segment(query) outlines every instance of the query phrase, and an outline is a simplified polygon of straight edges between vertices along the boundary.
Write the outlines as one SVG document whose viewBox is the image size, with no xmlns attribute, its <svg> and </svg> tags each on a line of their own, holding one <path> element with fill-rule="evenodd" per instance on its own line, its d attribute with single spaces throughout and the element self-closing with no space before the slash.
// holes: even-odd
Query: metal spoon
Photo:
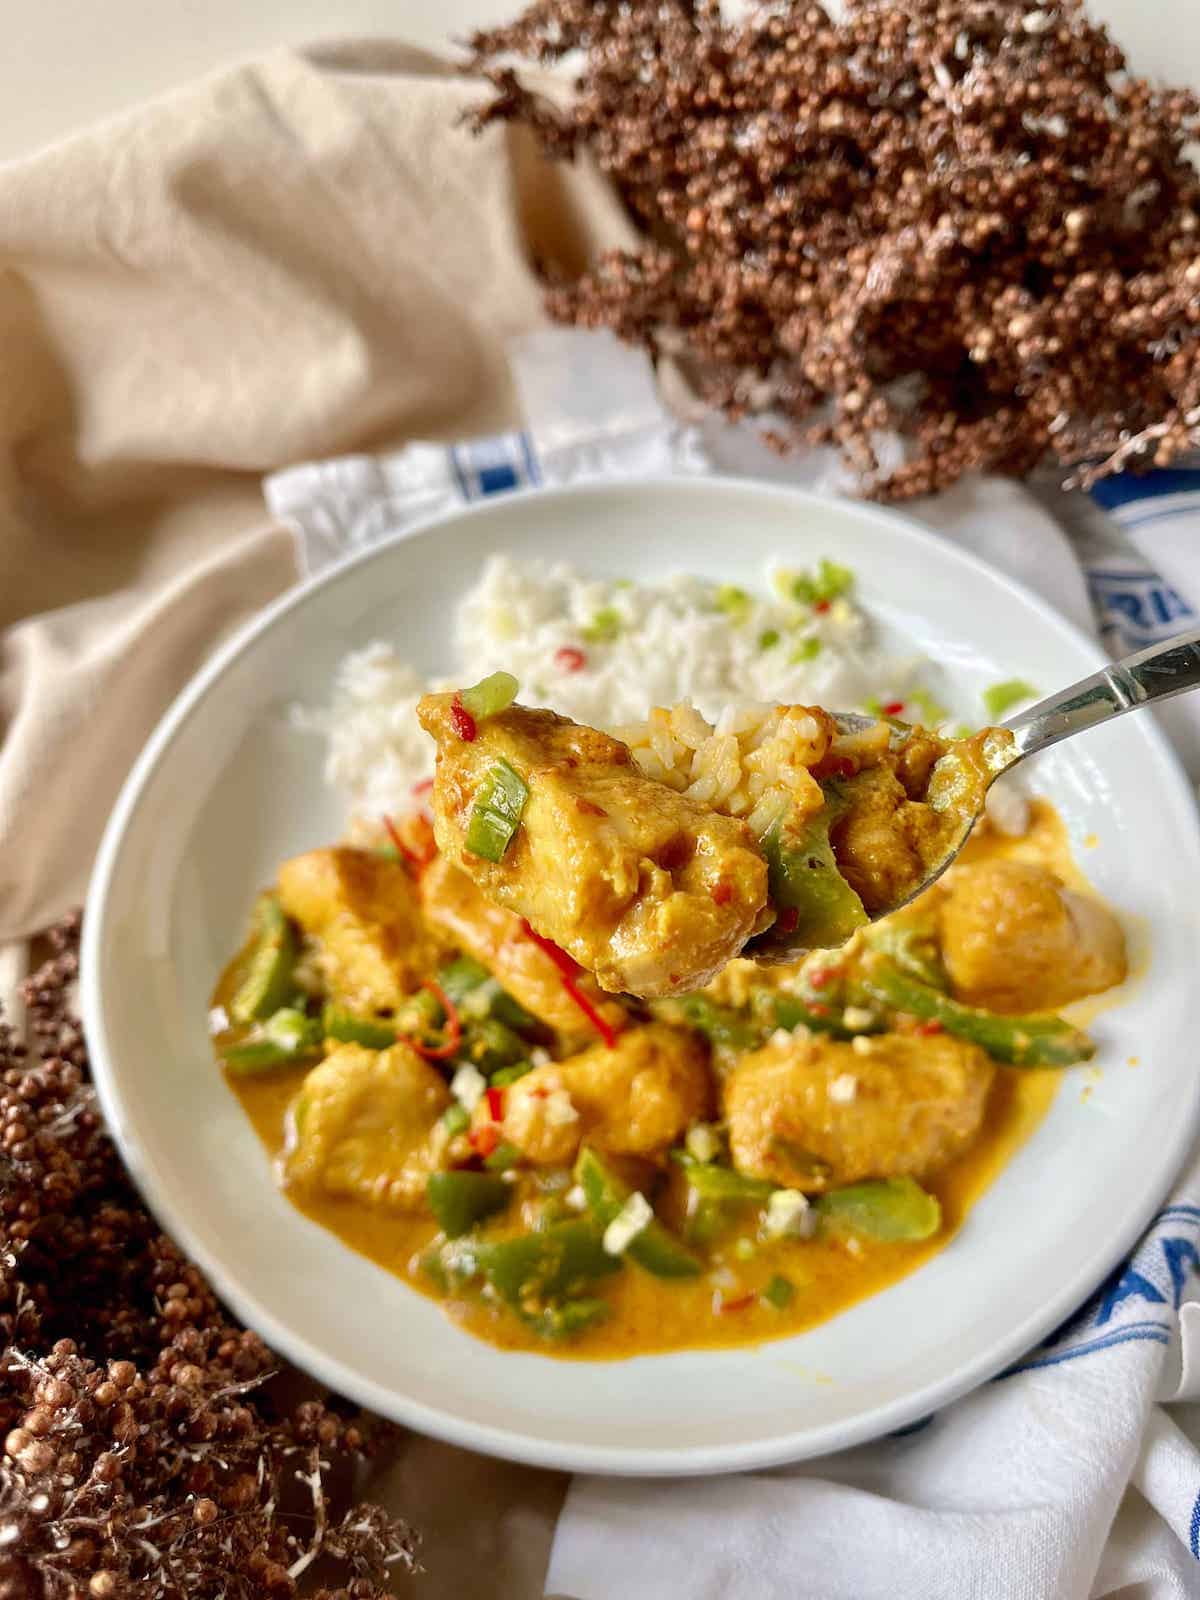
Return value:
<svg viewBox="0 0 1200 1600">
<path fill-rule="evenodd" d="M 1015 745 L 997 765 L 974 812 L 962 816 L 962 826 L 949 850 L 908 895 L 874 914 L 874 921 L 907 905 L 941 876 L 958 856 L 983 808 L 985 793 L 1000 775 L 1010 773 L 1020 762 L 1067 738 L 1145 706 L 1200 687 L 1200 630 L 1195 630 L 1125 658 L 1056 693 L 1000 725 L 1013 733 Z M 876 718 L 847 713 L 836 713 L 836 721 L 842 733 L 857 733 L 877 726 Z M 775 940 L 770 959 L 776 961 L 789 955 L 785 941 Z M 758 953 L 749 947 L 745 954 Z"/>
</svg>

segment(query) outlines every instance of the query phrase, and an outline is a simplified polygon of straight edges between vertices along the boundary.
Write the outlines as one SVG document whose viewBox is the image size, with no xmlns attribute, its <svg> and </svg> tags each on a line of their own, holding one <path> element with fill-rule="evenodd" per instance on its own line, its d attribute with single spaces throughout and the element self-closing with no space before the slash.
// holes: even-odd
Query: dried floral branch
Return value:
<svg viewBox="0 0 1200 1600">
<path fill-rule="evenodd" d="M 656 356 L 684 350 L 700 394 L 734 418 L 765 413 L 779 444 L 810 440 L 838 447 L 869 493 L 894 499 L 935 491 L 977 467 L 1020 475 L 1043 461 L 1084 466 L 1084 481 L 1128 465 L 1166 464 L 1200 440 L 1200 178 L 1185 148 L 1200 128 L 1197 97 L 1130 76 L 1120 50 L 1075 0 L 848 0 L 839 22 L 812 0 L 773 0 L 728 23 L 717 0 L 538 0 L 511 25 L 474 35 L 473 64 L 496 91 L 474 120 L 524 122 L 556 159 L 586 147 L 613 180 L 648 238 L 642 249 L 605 254 L 578 282 L 551 287 L 548 308 L 564 322 L 610 329 Z M 511 57 L 545 64 L 581 53 L 573 100 L 559 108 L 525 88 Z M 877 447 L 883 434 L 904 439 L 908 459 L 889 472 Z"/>
<path fill-rule="evenodd" d="M 377 1506 L 355 1506 L 330 1525 L 335 1471 L 375 1453 L 389 1430 L 315 1400 L 285 1406 L 271 1381 L 279 1364 L 257 1336 L 231 1322 L 203 1278 L 156 1227 L 131 1186 L 102 1124 L 87 1074 L 86 1047 L 67 1000 L 78 967 L 78 917 L 53 931 L 54 955 L 24 989 L 37 1060 L 0 1026 L 0 1600 L 191 1600 L 206 1593 L 242 1600 L 294 1595 L 300 1578 L 327 1562 L 345 1588 L 319 1591 L 328 1600 L 378 1600 L 390 1593 L 389 1572 L 415 1569 L 415 1535 Z"/>
</svg>

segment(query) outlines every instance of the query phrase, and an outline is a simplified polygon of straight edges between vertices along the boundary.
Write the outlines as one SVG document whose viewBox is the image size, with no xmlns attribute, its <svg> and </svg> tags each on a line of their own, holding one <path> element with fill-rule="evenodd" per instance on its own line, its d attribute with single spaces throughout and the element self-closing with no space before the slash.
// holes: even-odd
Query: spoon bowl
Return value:
<svg viewBox="0 0 1200 1600">
<path fill-rule="evenodd" d="M 855 920 L 860 925 L 887 917 L 911 903 L 941 877 L 956 860 L 984 808 L 987 793 L 998 777 L 1054 744 L 1127 713 L 1200 687 L 1200 630 L 1196 630 L 1123 659 L 1067 687 L 999 725 L 1013 737 L 985 751 L 985 782 L 974 787 L 970 804 L 961 807 L 958 826 L 946 850 L 901 897 L 864 915 L 860 904 Z M 793 930 L 782 932 L 777 924 L 745 947 L 743 954 L 768 965 L 797 960 L 811 949 L 826 946 L 814 944 L 811 928 L 800 921 Z M 862 734 L 877 727 L 879 718 L 837 711 L 833 715 L 840 734 Z M 806 864 L 827 877 L 840 875 L 834 852 L 827 844 L 824 851 L 813 851 Z M 829 946 L 844 941 L 852 930 L 847 921 L 834 921 Z M 906 724 L 892 725 L 893 749 L 912 731 Z M 935 798 L 930 803 L 936 809 L 950 809 Z"/>
</svg>

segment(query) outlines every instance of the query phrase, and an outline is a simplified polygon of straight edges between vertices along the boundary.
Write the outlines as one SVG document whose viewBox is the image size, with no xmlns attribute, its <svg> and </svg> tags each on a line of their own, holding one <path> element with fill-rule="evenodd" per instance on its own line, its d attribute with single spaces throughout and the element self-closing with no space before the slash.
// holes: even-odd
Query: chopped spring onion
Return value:
<svg viewBox="0 0 1200 1600">
<path fill-rule="evenodd" d="M 519 687 L 517 679 L 511 674 L 503 671 L 498 671 L 489 675 L 476 684 L 462 691 L 458 697 L 462 707 L 478 722 L 505 710 L 515 700 Z"/>
<path fill-rule="evenodd" d="M 790 1303 L 794 1295 L 794 1286 L 790 1280 L 780 1274 L 775 1274 L 768 1283 L 763 1292 L 762 1298 L 775 1308 L 781 1310 L 785 1309 Z"/>
<path fill-rule="evenodd" d="M 1025 680 L 1019 678 L 1001 681 L 990 686 L 983 691 L 981 697 L 986 712 L 991 719 L 998 720 L 1019 703 L 1027 699 L 1036 698 L 1038 691 Z"/>
<path fill-rule="evenodd" d="M 752 602 L 751 597 L 744 589 L 732 584 L 721 584 L 716 592 L 716 603 L 718 608 L 736 621 L 744 619 L 750 610 Z"/>
<path fill-rule="evenodd" d="M 465 1105 L 461 1103 L 454 1103 L 442 1116 L 442 1125 L 450 1137 L 454 1137 L 466 1130 L 470 1121 L 470 1114 Z"/>
<path fill-rule="evenodd" d="M 760 650 L 767 650 L 778 644 L 781 636 L 779 630 L 774 628 L 770 628 L 763 631 L 758 637 L 758 646 Z"/>
<path fill-rule="evenodd" d="M 854 576 L 851 569 L 823 557 L 815 572 L 782 571 L 776 576 L 777 585 L 786 598 L 804 604 L 827 603 L 848 593 L 854 585 Z"/>
<path fill-rule="evenodd" d="M 516 833 L 529 793 L 526 782 L 507 761 L 499 760 L 487 773 L 477 792 L 467 830 L 466 847 L 469 852 L 489 862 L 500 862 Z"/>
<path fill-rule="evenodd" d="M 949 711 L 942 705 L 926 690 L 918 688 L 910 690 L 907 696 L 907 703 L 916 709 L 922 723 L 929 727 L 939 726 L 949 718 Z"/>
<path fill-rule="evenodd" d="M 793 650 L 789 658 L 789 665 L 801 664 L 815 659 L 820 653 L 822 649 L 822 641 L 814 636 L 802 638 Z"/>
<path fill-rule="evenodd" d="M 533 1063 L 526 1058 L 510 1065 L 504 1066 L 490 1074 L 489 1080 L 492 1086 L 500 1088 L 509 1086 L 533 1070 Z"/>
<path fill-rule="evenodd" d="M 502 1140 L 484 1160 L 484 1167 L 492 1172 L 504 1172 L 515 1166 L 522 1159 L 522 1152 L 516 1145 L 508 1141 Z"/>
<path fill-rule="evenodd" d="M 583 638 L 591 643 L 611 643 L 617 638 L 621 630 L 621 616 L 614 607 L 603 607 L 595 612 L 591 620 L 582 630 Z"/>
</svg>

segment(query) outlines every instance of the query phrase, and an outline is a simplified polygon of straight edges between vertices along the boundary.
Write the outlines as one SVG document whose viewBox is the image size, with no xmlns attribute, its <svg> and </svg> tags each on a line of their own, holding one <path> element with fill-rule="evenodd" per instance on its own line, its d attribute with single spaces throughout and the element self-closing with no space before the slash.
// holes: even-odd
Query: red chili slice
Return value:
<svg viewBox="0 0 1200 1600">
<path fill-rule="evenodd" d="M 440 984 L 433 980 L 424 980 L 421 986 L 435 996 L 445 1013 L 445 1039 L 441 1045 L 431 1046 L 416 1037 L 406 1037 L 405 1042 L 426 1060 L 445 1060 L 453 1057 L 460 1045 L 462 1036 L 461 1020 L 454 1004 Z"/>
<path fill-rule="evenodd" d="M 468 1136 L 469 1142 L 478 1155 L 485 1158 L 493 1153 L 500 1141 L 500 1136 L 494 1125 L 486 1124 L 471 1131 Z"/>
<path fill-rule="evenodd" d="M 828 753 L 810 769 L 813 777 L 819 781 L 827 778 L 838 777 L 848 778 L 854 776 L 858 769 L 856 764 L 851 758 Z"/>
<path fill-rule="evenodd" d="M 823 614 L 829 611 L 831 606 L 831 601 L 827 599 L 819 599 L 814 604 L 813 609 L 815 613 Z"/>
<path fill-rule="evenodd" d="M 945 1030 L 942 1022 L 936 1019 L 929 1019 L 919 1023 L 913 1030 L 915 1034 L 928 1037 L 942 1034 Z"/>
<path fill-rule="evenodd" d="M 527 920 L 523 920 L 523 928 L 527 936 L 541 948 L 553 961 L 561 976 L 564 988 L 571 999 L 588 1019 L 609 1049 L 615 1048 L 616 1032 L 585 994 L 577 986 L 575 978 L 580 969 L 572 957 L 553 942 L 536 932 Z"/>
<path fill-rule="evenodd" d="M 549 956 L 562 976 L 566 978 L 573 978 L 579 970 L 578 965 L 571 956 L 553 941 L 539 934 L 526 919 L 522 919 L 523 932 Z"/>
<path fill-rule="evenodd" d="M 782 935 L 786 936 L 794 932 L 798 925 L 799 919 L 799 912 L 797 907 L 785 907 L 779 911 L 775 925 L 775 930 Z"/>
<path fill-rule="evenodd" d="M 477 736 L 477 725 L 474 718 L 456 696 L 450 707 L 450 720 L 455 733 L 465 742 L 473 742 Z"/>
<path fill-rule="evenodd" d="M 583 669 L 586 664 L 586 655 L 576 647 L 564 647 L 558 648 L 554 655 L 554 662 L 563 672 L 574 673 Z"/>
<path fill-rule="evenodd" d="M 499 1122 L 503 1120 L 503 1091 L 498 1087 L 491 1087 L 486 1090 L 485 1096 L 490 1116 L 493 1122 Z"/>
<path fill-rule="evenodd" d="M 904 701 L 892 701 L 882 706 L 882 714 L 886 716 L 893 717 L 899 716 L 904 708 Z"/>
<path fill-rule="evenodd" d="M 427 823 L 422 816 L 419 820 L 423 825 L 424 831 L 428 834 L 427 847 L 424 853 L 417 851 L 404 841 L 390 816 L 384 813 L 383 822 L 392 843 L 418 875 L 433 860 L 437 853 L 437 847 Z"/>
<path fill-rule="evenodd" d="M 804 973 L 808 983 L 812 988 L 821 989 L 826 986 L 840 975 L 840 969 L 835 967 L 828 968 L 824 967 L 818 967 Z"/>
<path fill-rule="evenodd" d="M 757 1297 L 754 1293 L 749 1293 L 734 1299 L 722 1301 L 719 1309 L 721 1314 L 735 1312 L 746 1309 L 754 1303 Z"/>
</svg>

